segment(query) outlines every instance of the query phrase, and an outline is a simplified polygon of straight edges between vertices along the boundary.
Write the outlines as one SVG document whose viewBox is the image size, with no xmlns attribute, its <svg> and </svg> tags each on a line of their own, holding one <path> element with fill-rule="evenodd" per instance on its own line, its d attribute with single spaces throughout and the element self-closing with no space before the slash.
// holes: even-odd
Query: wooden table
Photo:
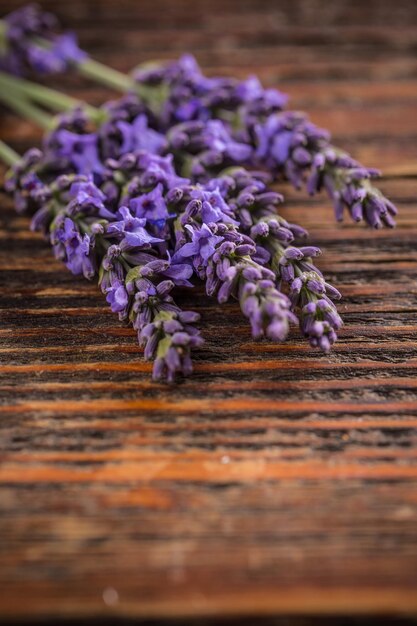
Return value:
<svg viewBox="0 0 417 626">
<path fill-rule="evenodd" d="M 255 71 L 267 85 L 278 85 L 290 94 L 293 108 L 307 109 L 315 122 L 331 129 L 337 142 L 369 165 L 385 169 L 381 187 L 401 208 L 397 230 L 373 232 L 349 222 L 335 226 L 327 197 L 311 199 L 283 185 L 287 201 L 282 213 L 309 228 L 312 242 L 324 247 L 320 267 L 345 296 L 341 308 L 346 324 L 330 357 L 311 350 L 294 329 L 284 346 L 253 342 L 235 304 L 220 307 L 200 290 L 183 294 L 183 301 L 202 313 L 206 346 L 196 354 L 196 375 L 171 387 L 153 383 L 133 333 L 110 313 L 95 285 L 71 276 L 53 257 L 39 235 L 29 233 L 27 218 L 15 216 L 10 200 L 1 194 L 1 315 L 0 616 L 12 620 L 106 617 L 115 625 L 116 616 L 163 619 L 169 617 L 218 618 L 257 615 L 252 624 L 262 624 L 261 616 L 304 615 L 373 615 L 409 615 L 417 615 L 417 283 L 417 114 L 416 2 L 406 1 L 345 2 L 236 0 L 75 1 L 60 4 L 51 1 L 42 4 L 57 11 L 66 25 L 78 30 L 82 44 L 98 58 L 124 71 L 143 60 L 172 57 L 192 50 L 209 74 L 223 73 L 242 76 Z M 0 135 L 20 151 L 39 141 L 40 133 L 32 125 L 3 114 Z M 109 94 L 74 77 L 56 79 L 55 84 L 96 103 Z M 21 2 L 0 0 L 1 15 Z M 315 624 L 328 624 L 319 616 Z"/>
</svg>

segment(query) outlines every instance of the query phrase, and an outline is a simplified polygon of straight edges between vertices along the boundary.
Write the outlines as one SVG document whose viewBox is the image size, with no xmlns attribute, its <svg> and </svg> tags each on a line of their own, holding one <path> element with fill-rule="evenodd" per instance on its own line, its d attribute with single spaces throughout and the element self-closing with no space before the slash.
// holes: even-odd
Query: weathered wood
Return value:
<svg viewBox="0 0 417 626">
<path fill-rule="evenodd" d="M 132 2 L 74 0 L 70 3 L 42 2 L 59 14 L 66 25 L 79 30 L 82 41 L 97 57 L 123 70 L 155 56 L 167 59 L 186 49 L 195 53 L 208 72 L 243 75 L 257 71 L 266 84 L 277 85 L 290 94 L 294 108 L 307 108 L 314 122 L 330 128 L 338 142 L 368 164 L 386 169 L 380 186 L 401 208 L 397 230 L 376 232 L 349 223 L 335 226 L 327 197 L 310 199 L 282 184 L 287 201 L 282 215 L 308 227 L 313 242 L 324 247 L 319 266 L 344 294 L 341 310 L 346 324 L 331 355 L 318 354 L 304 342 L 295 328 L 285 345 L 254 343 L 236 305 L 219 306 L 199 289 L 181 292 L 182 302 L 201 312 L 206 345 L 195 354 L 195 376 L 170 387 L 152 382 L 133 331 L 116 320 L 95 285 L 73 277 L 54 259 L 39 235 L 29 232 L 27 218 L 16 216 L 9 198 L 0 195 L 0 615 L 7 620 L 107 618 L 112 625 L 117 618 L 189 618 L 225 625 L 234 616 L 247 616 L 246 624 L 284 624 L 277 616 L 318 614 L 320 618 L 297 618 L 292 624 L 359 624 L 352 615 L 374 616 L 370 623 L 381 625 L 382 615 L 396 615 L 396 623 L 411 624 L 417 612 L 417 249 L 416 75 L 415 42 L 417 6 L 412 0 L 326 3 L 301 1 L 217 0 Z M 21 151 L 41 140 L 40 131 L 4 112 L 0 126 L 1 137 Z M 56 85 L 98 104 L 108 92 L 74 76 L 54 80 Z M 0 0 L 1 14 L 23 2 Z"/>
</svg>

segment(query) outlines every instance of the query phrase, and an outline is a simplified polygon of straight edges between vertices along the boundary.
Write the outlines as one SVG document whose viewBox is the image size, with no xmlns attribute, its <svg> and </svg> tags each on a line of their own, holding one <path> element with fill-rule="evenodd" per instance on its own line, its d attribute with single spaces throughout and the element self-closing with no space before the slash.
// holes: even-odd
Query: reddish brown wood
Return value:
<svg viewBox="0 0 417 626">
<path fill-rule="evenodd" d="M 213 619 L 217 625 L 234 616 L 246 616 L 249 623 L 283 624 L 278 616 L 318 614 L 312 622 L 301 616 L 293 624 L 331 624 L 344 624 L 338 614 L 372 616 L 375 624 L 390 613 L 410 624 L 417 613 L 417 256 L 416 57 L 417 5 L 412 0 L 360 2 L 221 0 L 122 2 L 74 0 L 70 3 L 42 2 L 57 12 L 66 25 L 78 30 L 83 44 L 98 58 L 122 69 L 157 56 L 166 59 L 186 50 L 193 52 L 210 74 L 258 72 L 266 84 L 277 85 L 290 93 L 294 108 L 307 108 L 315 122 L 330 128 L 339 144 L 370 165 L 386 169 L 381 188 L 401 207 L 397 230 L 374 233 L 350 223 L 335 226 L 327 198 L 309 199 L 285 186 L 283 215 L 308 227 L 313 241 L 325 249 L 319 265 L 344 294 L 341 310 L 346 323 L 332 355 L 317 354 L 293 331 L 286 345 L 254 344 L 235 304 L 220 307 L 200 290 L 182 294 L 183 302 L 201 312 L 206 344 L 196 355 L 195 376 L 170 387 L 153 383 L 133 333 L 110 313 L 96 287 L 70 276 L 55 259 L 39 236 L 28 231 L 28 219 L 15 216 L 10 200 L 1 194 L 0 233 L 0 429 L 0 616 L 5 619 L 23 619 L 96 618 L 177 618 Z M 41 139 L 40 131 L 4 112 L 0 126 L 1 136 L 21 152 Z M 108 92 L 73 76 L 54 80 L 56 85 L 95 103 L 107 98 Z M 23 3 L 0 0 L 1 14 Z"/>
</svg>

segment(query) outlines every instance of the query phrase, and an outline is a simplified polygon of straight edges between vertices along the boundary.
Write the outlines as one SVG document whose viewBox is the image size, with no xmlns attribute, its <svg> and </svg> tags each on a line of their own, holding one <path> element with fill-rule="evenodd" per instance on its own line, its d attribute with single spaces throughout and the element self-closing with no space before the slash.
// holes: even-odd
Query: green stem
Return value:
<svg viewBox="0 0 417 626">
<path fill-rule="evenodd" d="M 116 90 L 124 92 L 132 88 L 134 84 L 130 77 L 118 71 L 108 67 L 87 57 L 86 59 L 74 64 L 80 73 L 87 77 L 95 80 L 100 83 Z M 42 38 L 37 37 L 32 39 L 32 43 L 37 45 L 42 48 L 49 48 L 52 43 Z M 6 41 L 6 34 L 7 26 L 4 20 L 0 20 L 0 42 L 5 45 Z"/>
<path fill-rule="evenodd" d="M 0 88 L 8 89 L 10 86 L 15 90 L 20 90 L 26 97 L 55 111 L 60 112 L 71 110 L 80 106 L 86 111 L 90 118 L 95 119 L 98 117 L 99 113 L 98 109 L 86 104 L 82 101 L 55 90 L 24 79 L 14 77 L 0 71 Z"/>
<path fill-rule="evenodd" d="M 80 73 L 88 78 L 92 79 L 99 83 L 116 90 L 124 92 L 134 88 L 134 83 L 129 76 L 111 68 L 92 59 L 88 58 L 75 64 L 76 67 Z"/>
<path fill-rule="evenodd" d="M 7 51 L 6 31 L 7 27 L 5 22 L 2 20 L 0 20 L 0 54 L 4 55 Z"/>
<path fill-rule="evenodd" d="M 11 166 L 19 162 L 20 158 L 19 154 L 12 149 L 12 148 L 2 141 L 0 139 L 0 158 L 6 165 Z"/>
<path fill-rule="evenodd" d="M 152 105 L 158 107 L 161 97 L 158 89 L 138 84 L 128 75 L 122 73 L 92 59 L 88 58 L 78 63 L 74 64 L 79 73 L 86 77 L 95 81 L 95 82 L 123 93 L 130 91 L 135 91 L 143 101 L 152 107 Z"/>
<path fill-rule="evenodd" d="M 0 101 L 14 111 L 23 117 L 34 122 L 44 129 L 49 131 L 53 126 L 53 117 L 50 115 L 44 112 L 24 98 L 20 90 L 13 88 L 6 89 L 0 89 Z"/>
</svg>

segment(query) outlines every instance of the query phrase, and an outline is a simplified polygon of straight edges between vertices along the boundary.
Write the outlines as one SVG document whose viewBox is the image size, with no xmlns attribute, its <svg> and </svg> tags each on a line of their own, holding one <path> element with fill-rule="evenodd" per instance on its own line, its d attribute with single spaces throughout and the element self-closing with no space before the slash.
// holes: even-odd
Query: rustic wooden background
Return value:
<svg viewBox="0 0 417 626">
<path fill-rule="evenodd" d="M 243 76 L 256 71 L 267 85 L 277 85 L 290 94 L 293 108 L 308 109 L 314 121 L 331 129 L 337 142 L 366 163 L 385 169 L 381 187 L 401 208 L 397 230 L 376 233 L 349 223 L 336 227 L 327 198 L 308 199 L 284 186 L 287 201 L 283 214 L 309 227 L 312 241 L 325 249 L 319 265 L 345 296 L 341 308 L 346 324 L 330 357 L 312 351 L 294 331 L 285 346 L 253 342 L 235 304 L 221 307 L 198 291 L 184 294 L 183 300 L 201 312 L 206 346 L 196 354 L 195 376 L 172 387 L 150 383 L 150 366 L 144 363 L 133 332 L 116 321 L 94 285 L 73 277 L 54 259 L 40 237 L 28 232 L 28 219 L 15 217 L 10 200 L 1 194 L 0 268 L 1 294 L 0 615 L 6 620 L 107 618 L 113 626 L 121 618 L 197 620 L 191 623 L 229 623 L 226 618 L 246 616 L 248 624 L 296 624 L 360 623 L 354 618 L 342 620 L 337 615 L 374 616 L 372 623 L 382 624 L 380 615 L 396 616 L 395 623 L 411 623 L 417 612 L 417 280 L 417 4 L 412 0 L 281 1 L 239 0 L 145 0 L 49 2 L 41 3 L 57 12 L 67 26 L 78 30 L 82 44 L 99 59 L 123 70 L 155 57 L 170 58 L 186 50 L 194 52 L 207 72 Z M 33 126 L 2 111 L 1 136 L 20 151 L 39 141 L 40 134 Z M 55 80 L 57 85 L 98 103 L 109 94 L 72 76 Z M 0 15 L 21 3 L 0 0 Z"/>
</svg>

